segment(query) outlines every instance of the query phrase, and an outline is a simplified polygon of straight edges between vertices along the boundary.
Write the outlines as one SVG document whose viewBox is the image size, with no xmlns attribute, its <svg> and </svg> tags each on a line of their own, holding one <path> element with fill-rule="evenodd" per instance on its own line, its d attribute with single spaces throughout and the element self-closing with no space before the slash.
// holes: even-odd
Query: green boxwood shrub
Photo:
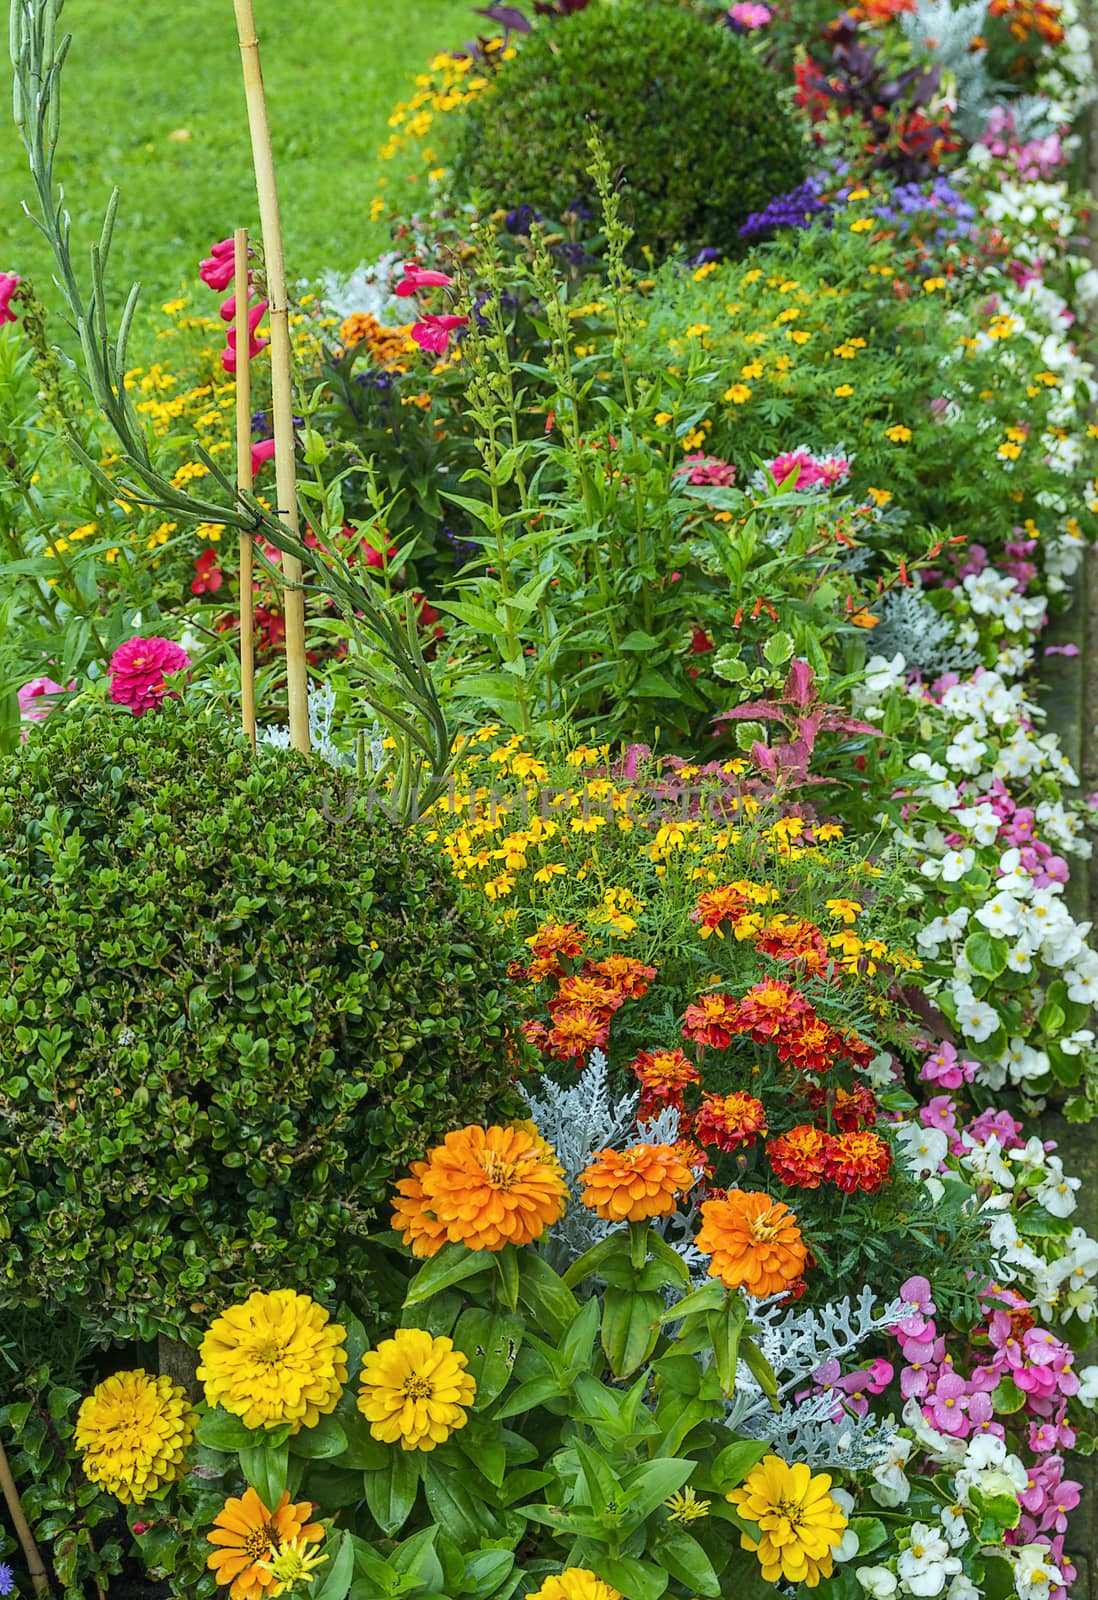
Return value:
<svg viewBox="0 0 1098 1600">
<path fill-rule="evenodd" d="M 482 913 L 459 900 L 459 887 L 428 844 L 352 798 L 353 782 L 320 763 L 281 751 L 252 756 L 241 739 L 169 704 L 155 715 L 55 715 L 0 767 L 0 1304 L 64 1304 L 101 1338 L 184 1334 L 254 1287 L 294 1286 L 372 1306 L 378 1246 L 366 1243 L 376 1209 L 408 1162 L 454 1126 L 514 1109 L 517 1053 L 503 960 Z"/>
<path fill-rule="evenodd" d="M 486 191 L 497 206 L 511 208 L 526 204 L 556 218 L 577 199 L 594 208 L 588 144 L 592 123 L 598 128 L 612 166 L 625 169 L 627 206 L 639 246 L 650 246 L 659 259 L 677 245 L 740 251 L 739 226 L 774 196 L 792 190 L 806 175 L 800 136 L 777 98 L 778 83 L 730 31 L 668 0 L 597 0 L 579 14 L 540 24 L 467 113 L 455 166 L 459 186 Z"/>
</svg>

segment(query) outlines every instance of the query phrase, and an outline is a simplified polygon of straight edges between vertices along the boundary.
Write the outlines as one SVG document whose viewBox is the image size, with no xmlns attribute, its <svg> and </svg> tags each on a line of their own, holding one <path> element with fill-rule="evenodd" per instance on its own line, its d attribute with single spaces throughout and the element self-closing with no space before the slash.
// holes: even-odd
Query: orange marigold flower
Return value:
<svg viewBox="0 0 1098 1600">
<path fill-rule="evenodd" d="M 840 1053 L 852 1067 L 862 1070 L 867 1069 L 874 1057 L 873 1048 L 854 1031 L 837 1031 L 837 1047 Z"/>
<path fill-rule="evenodd" d="M 420 1196 L 408 1195 L 409 1179 L 398 1185 L 408 1202 L 394 1213 L 394 1224 L 405 1229 L 405 1241 L 419 1254 L 434 1255 L 445 1240 L 465 1244 L 469 1249 L 499 1251 L 508 1243 L 523 1245 L 537 1238 L 563 1214 L 567 1190 L 559 1163 L 541 1135 L 527 1127 L 472 1126 L 449 1133 L 442 1145 L 431 1150 L 417 1175 Z"/>
<path fill-rule="evenodd" d="M 726 885 L 705 892 L 701 895 L 690 917 L 699 924 L 699 932 L 703 940 L 715 932 L 719 938 L 725 937 L 721 924 L 725 922 L 735 923 L 750 910 L 749 905 L 736 886 Z"/>
<path fill-rule="evenodd" d="M 754 941 L 760 951 L 777 959 L 801 962 L 807 972 L 821 972 L 827 965 L 827 946 L 818 927 L 807 919 L 787 919 L 782 915 L 768 921 L 756 934 Z"/>
<path fill-rule="evenodd" d="M 651 1106 L 654 1102 L 681 1106 L 683 1093 L 689 1085 L 700 1081 L 700 1070 L 680 1048 L 638 1052 L 630 1066 L 646 1091 L 641 1098 Z"/>
<path fill-rule="evenodd" d="M 838 1084 L 831 1092 L 820 1086 L 814 1087 L 809 1094 L 808 1103 L 816 1111 L 830 1103 L 831 1116 L 835 1125 L 844 1132 L 850 1132 L 875 1123 L 879 1114 L 879 1106 L 875 1095 L 868 1085 L 858 1083 L 850 1091 Z"/>
<path fill-rule="evenodd" d="M 535 959 L 531 966 L 531 974 L 537 969 L 539 976 L 560 973 L 563 969 L 561 963 L 562 958 L 570 960 L 578 958 L 582 954 L 588 935 L 574 923 L 547 923 L 525 941 L 530 948 Z"/>
<path fill-rule="evenodd" d="M 522 1022 L 519 1030 L 527 1041 L 544 1053 L 548 1053 L 548 1029 L 544 1023 L 535 1019 L 529 1019 Z"/>
<path fill-rule="evenodd" d="M 730 1289 L 743 1288 L 755 1298 L 764 1298 L 786 1291 L 802 1277 L 808 1254 L 795 1217 L 783 1203 L 773 1201 L 764 1193 L 731 1189 L 723 1199 L 711 1199 L 701 1205 L 702 1224 L 695 1241 L 699 1249 L 710 1256 L 709 1275 L 717 1277 Z"/>
<path fill-rule="evenodd" d="M 816 1189 L 828 1174 L 828 1163 L 832 1138 L 825 1130 L 809 1125 L 800 1125 L 789 1130 L 786 1134 L 767 1143 L 766 1153 L 775 1174 L 781 1181 L 792 1186 Z"/>
<path fill-rule="evenodd" d="M 606 1220 L 636 1222 L 673 1213 L 679 1195 L 693 1187 L 694 1174 L 673 1145 L 638 1144 L 623 1152 L 608 1149 L 599 1153 L 580 1176 L 583 1204 Z"/>
<path fill-rule="evenodd" d="M 748 990 L 738 1005 L 738 1030 L 748 1032 L 757 1042 L 765 1042 L 788 1030 L 795 1020 L 811 1012 L 811 1008 L 801 995 L 787 983 L 774 979 L 767 979 Z"/>
<path fill-rule="evenodd" d="M 767 1134 L 767 1119 L 763 1105 L 758 1099 L 743 1091 L 736 1091 L 726 1096 L 706 1094 L 694 1119 L 693 1130 L 695 1138 L 703 1145 L 714 1145 L 723 1152 L 732 1152 L 742 1147 L 747 1149 L 754 1144 L 757 1136 Z"/>
<path fill-rule="evenodd" d="M 545 1049 L 557 1059 L 568 1060 L 574 1057 L 585 1057 L 595 1048 L 605 1046 L 608 1037 L 609 1025 L 605 1012 L 587 1007 L 575 1007 L 554 1012 L 553 1025 L 546 1035 Z"/>
<path fill-rule="evenodd" d="M 685 1009 L 682 1031 L 683 1035 L 696 1043 L 719 1049 L 727 1048 L 734 1034 L 739 1031 L 737 1004 L 730 995 L 718 993 L 706 993 Z"/>
<path fill-rule="evenodd" d="M 886 1141 L 874 1132 L 867 1130 L 856 1130 L 843 1133 L 832 1139 L 827 1157 L 826 1176 L 844 1192 L 849 1193 L 859 1190 L 868 1193 L 876 1193 L 888 1177 L 892 1163 L 892 1150 Z"/>
<path fill-rule="evenodd" d="M 581 974 L 573 974 L 561 978 L 557 993 L 548 1002 L 550 1013 L 555 1015 L 557 1011 L 581 1007 L 601 1012 L 605 1022 L 624 1002 L 624 996 L 606 981 Z"/>
<path fill-rule="evenodd" d="M 795 1019 L 789 1028 L 781 1032 L 776 1041 L 778 1059 L 805 1072 L 822 1073 L 828 1071 L 844 1048 L 842 1035 L 814 1012 L 808 1009 L 803 1015 Z"/>
<path fill-rule="evenodd" d="M 602 977 L 615 987 L 626 998 L 633 999 L 642 997 L 657 974 L 657 968 L 644 964 L 636 958 L 615 954 L 593 962 L 588 962 L 583 970 Z"/>
<path fill-rule="evenodd" d="M 421 1258 L 434 1256 L 447 1238 L 447 1229 L 430 1210 L 423 1190 L 422 1179 L 428 1165 L 427 1161 L 415 1161 L 411 1167 L 412 1176 L 398 1181 L 396 1185 L 397 1195 L 392 1207 L 392 1227 L 402 1234 L 404 1244 L 412 1250 L 414 1256 Z"/>
</svg>

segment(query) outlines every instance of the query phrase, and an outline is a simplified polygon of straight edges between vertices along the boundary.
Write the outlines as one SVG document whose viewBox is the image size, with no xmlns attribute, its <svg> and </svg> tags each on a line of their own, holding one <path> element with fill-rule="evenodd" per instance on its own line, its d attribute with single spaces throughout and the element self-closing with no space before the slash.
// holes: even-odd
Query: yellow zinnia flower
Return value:
<svg viewBox="0 0 1098 1600">
<path fill-rule="evenodd" d="M 197 1418 L 184 1389 L 166 1376 L 155 1377 L 140 1369 L 113 1374 L 98 1385 L 82 1402 L 77 1417 L 74 1438 L 87 1479 L 114 1495 L 120 1502 L 141 1504 L 158 1490 L 184 1476 L 186 1453 L 193 1440 Z"/>
<path fill-rule="evenodd" d="M 357 1406 L 369 1422 L 373 1437 L 390 1445 L 399 1440 L 404 1451 L 430 1451 L 467 1423 L 467 1409 L 475 1397 L 476 1383 L 466 1370 L 467 1358 L 448 1338 L 417 1329 L 397 1329 L 395 1335 L 364 1355 Z"/>
<path fill-rule="evenodd" d="M 346 1335 L 343 1326 L 330 1322 L 328 1310 L 307 1296 L 288 1289 L 269 1293 L 255 1292 L 247 1301 L 220 1314 L 203 1338 L 197 1375 L 204 1385 L 206 1401 L 239 1416 L 247 1427 L 274 1427 L 290 1421 L 295 1432 L 315 1425 L 321 1415 L 334 1411 L 347 1378 Z"/>
<path fill-rule="evenodd" d="M 568 1568 L 560 1574 L 547 1577 L 542 1586 L 536 1593 L 527 1596 L 527 1600 L 622 1600 L 622 1596 L 588 1569 L 578 1568 Z"/>
<path fill-rule="evenodd" d="M 790 1465 L 776 1455 L 768 1455 L 748 1473 L 742 1486 L 727 1493 L 726 1498 L 747 1519 L 759 1525 L 759 1540 L 741 1533 L 741 1547 L 758 1555 L 764 1580 L 775 1584 L 782 1579 L 815 1588 L 822 1577 L 830 1577 L 833 1569 L 833 1550 L 840 1544 L 848 1520 L 829 1492 L 832 1480 L 828 1474 L 813 1475 L 805 1462 Z"/>
</svg>

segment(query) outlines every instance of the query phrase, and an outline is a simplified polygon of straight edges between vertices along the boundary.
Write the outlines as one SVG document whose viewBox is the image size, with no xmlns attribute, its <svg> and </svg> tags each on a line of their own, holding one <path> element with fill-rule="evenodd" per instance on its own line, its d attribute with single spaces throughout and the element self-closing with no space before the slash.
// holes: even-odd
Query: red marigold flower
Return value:
<svg viewBox="0 0 1098 1600">
<path fill-rule="evenodd" d="M 823 1073 L 830 1069 L 842 1047 L 842 1036 L 814 1012 L 809 1010 L 792 1024 L 788 1031 L 782 1031 L 776 1042 L 779 1060 L 806 1072 Z"/>
<path fill-rule="evenodd" d="M 842 1133 L 832 1139 L 827 1154 L 825 1175 L 843 1191 L 849 1193 L 859 1190 L 868 1193 L 876 1193 L 888 1177 L 892 1163 L 892 1151 L 888 1143 L 877 1134 L 868 1130 L 856 1130 Z"/>
<path fill-rule="evenodd" d="M 607 983 L 581 974 L 572 974 L 561 978 L 557 992 L 548 1002 L 550 1013 L 555 1016 L 558 1011 L 582 1007 L 599 1012 L 605 1022 L 624 1002 L 624 996 Z"/>
<path fill-rule="evenodd" d="M 547 923 L 525 941 L 539 963 L 553 961 L 556 965 L 546 968 L 547 971 L 561 971 L 560 959 L 574 959 L 582 955 L 588 936 L 574 923 Z"/>
<path fill-rule="evenodd" d="M 732 997 L 721 993 L 708 993 L 702 995 L 698 1001 L 688 1006 L 684 1014 L 682 1032 L 684 1036 L 699 1044 L 719 1049 L 727 1048 L 734 1034 L 742 1031 L 738 1019 L 738 1008 Z"/>
<path fill-rule="evenodd" d="M 874 1055 L 872 1047 L 852 1031 L 837 1031 L 838 1051 L 856 1069 L 865 1070 L 870 1064 Z"/>
<path fill-rule="evenodd" d="M 851 1132 L 876 1123 L 879 1113 L 879 1106 L 875 1095 L 868 1085 L 858 1083 L 850 1091 L 839 1085 L 834 1088 L 831 1106 L 831 1116 L 836 1126 L 843 1132 Z M 809 1103 L 815 1109 L 826 1103 L 827 1093 L 821 1088 L 817 1088 L 809 1095 Z"/>
<path fill-rule="evenodd" d="M 787 1031 L 796 1020 L 806 1015 L 813 1015 L 811 1008 L 801 995 L 787 983 L 774 979 L 767 979 L 749 989 L 738 1005 L 737 1031 L 748 1032 L 757 1042 L 766 1042 Z"/>
<path fill-rule="evenodd" d="M 681 1049 L 661 1049 L 653 1051 L 640 1051 L 631 1063 L 632 1069 L 643 1086 L 649 1110 L 654 1102 L 681 1106 L 683 1091 L 691 1084 L 700 1081 L 700 1071 Z"/>
<path fill-rule="evenodd" d="M 588 1055 L 593 1048 L 601 1048 L 606 1044 L 609 1028 L 604 1014 L 588 1007 L 579 1006 L 571 1009 L 563 1009 L 553 1015 L 553 1027 L 547 1033 L 546 1048 L 556 1059 L 565 1060 Z"/>
<path fill-rule="evenodd" d="M 747 913 L 750 907 L 735 886 L 727 885 L 702 892 L 691 918 L 697 922 L 702 939 L 715 932 L 720 939 L 724 937 L 722 922 L 734 923 Z"/>
<path fill-rule="evenodd" d="M 806 919 L 787 919 L 779 915 L 765 924 L 754 936 L 754 942 L 760 951 L 777 959 L 801 962 L 807 971 L 814 972 L 822 971 L 827 965 L 827 951 L 825 942 L 817 926 Z"/>
<path fill-rule="evenodd" d="M 706 1094 L 694 1119 L 693 1130 L 695 1137 L 701 1145 L 714 1145 L 723 1152 L 732 1152 L 740 1148 L 749 1148 L 755 1143 L 756 1137 L 767 1133 L 767 1119 L 763 1105 L 758 1099 L 743 1091 L 736 1091 L 726 1096 Z"/>
<path fill-rule="evenodd" d="M 775 1174 L 781 1181 L 791 1186 L 815 1189 L 829 1175 L 828 1166 L 832 1137 L 825 1130 L 809 1125 L 798 1125 L 780 1137 L 769 1141 L 766 1146 L 766 1153 Z"/>
<path fill-rule="evenodd" d="M 606 979 L 626 998 L 634 999 L 642 997 L 657 974 L 657 969 L 644 964 L 636 958 L 615 954 L 596 961 L 585 963 L 584 973 L 596 974 Z"/>
<path fill-rule="evenodd" d="M 534 1019 L 530 1019 L 520 1023 L 520 1031 L 526 1039 L 543 1053 L 548 1053 L 548 1035 L 549 1031 L 543 1022 Z"/>
</svg>

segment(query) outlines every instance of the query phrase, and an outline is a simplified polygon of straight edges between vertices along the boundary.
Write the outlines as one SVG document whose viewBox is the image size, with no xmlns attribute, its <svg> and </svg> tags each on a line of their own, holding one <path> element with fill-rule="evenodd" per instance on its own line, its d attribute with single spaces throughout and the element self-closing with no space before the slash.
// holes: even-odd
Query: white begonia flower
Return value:
<svg viewBox="0 0 1098 1600">
<path fill-rule="evenodd" d="M 965 1036 L 979 1043 L 990 1037 L 1000 1025 L 1000 1019 L 995 1010 L 984 1001 L 978 1000 L 967 982 L 953 985 L 953 993 L 956 1006 L 957 1022 Z"/>
<path fill-rule="evenodd" d="M 885 1566 L 863 1566 L 855 1569 L 855 1577 L 866 1594 L 873 1600 L 891 1600 L 897 1591 L 898 1584 L 896 1576 Z"/>
<path fill-rule="evenodd" d="M 1001 892 L 974 913 L 974 919 L 994 935 L 998 937 L 1011 938 L 1018 932 L 1021 926 L 1019 901 L 1009 893 Z"/>
<path fill-rule="evenodd" d="M 1038 1201 L 1053 1217 L 1065 1218 L 1075 1211 L 1077 1205 L 1075 1194 L 1081 1187 L 1081 1179 L 1065 1175 L 1061 1160 L 1055 1156 L 1047 1156 L 1045 1164 L 1045 1177 L 1034 1193 Z"/>
<path fill-rule="evenodd" d="M 958 825 L 973 833 L 975 837 L 977 845 L 984 846 L 991 844 L 997 839 L 1001 822 L 990 803 L 980 802 L 974 805 L 962 807 L 954 813 Z"/>
<path fill-rule="evenodd" d="M 1095 1037 L 1093 1030 L 1083 1029 L 1061 1037 L 1058 1041 L 1058 1046 L 1065 1054 L 1073 1056 L 1081 1054 L 1086 1047 L 1094 1043 Z"/>
<path fill-rule="evenodd" d="M 922 751 L 911 757 L 908 764 L 913 769 L 922 773 L 932 781 L 942 781 L 948 777 L 947 769 L 934 761 L 932 757 Z"/>
<path fill-rule="evenodd" d="M 1063 1581 L 1061 1571 L 1050 1561 L 1050 1552 L 1047 1545 L 1034 1544 L 1020 1547 L 1015 1551 L 1014 1579 L 1018 1600 L 1048 1600 L 1052 1585 L 1061 1585 Z"/>
<path fill-rule="evenodd" d="M 978 738 L 978 731 L 973 725 L 957 732 L 945 753 L 945 760 L 951 770 L 970 775 L 978 772 L 988 748 L 987 744 Z"/>
<path fill-rule="evenodd" d="M 1091 1364 L 1081 1369 L 1077 1374 L 1080 1380 L 1080 1386 L 1077 1396 L 1078 1401 L 1083 1405 L 1092 1408 L 1098 1407 L 1098 1365 Z"/>
<path fill-rule="evenodd" d="M 1031 733 L 1025 730 L 1018 730 L 1001 748 L 993 769 L 996 775 L 1003 777 L 1024 777 L 1040 769 L 1044 764 L 1044 755 Z"/>
<path fill-rule="evenodd" d="M 1007 966 L 1009 970 L 1021 973 L 1029 973 L 1032 969 L 1031 953 L 1025 949 L 1023 945 L 1018 945 L 1009 952 L 1007 958 Z"/>
<path fill-rule="evenodd" d="M 916 1522 L 911 1529 L 911 1547 L 901 1555 L 897 1564 L 898 1575 L 906 1586 L 908 1592 L 919 1597 L 935 1597 L 942 1593 L 949 1579 L 963 1570 L 960 1559 L 952 1555 L 950 1547 L 939 1525 Z"/>
<path fill-rule="evenodd" d="M 946 1592 L 948 1600 L 981 1600 L 981 1592 L 969 1577 L 962 1572 L 952 1579 Z"/>
<path fill-rule="evenodd" d="M 907 675 L 906 661 L 902 653 L 897 652 L 891 659 L 879 654 L 872 655 L 866 664 L 864 688 L 875 697 L 881 696 L 902 685 Z"/>
<path fill-rule="evenodd" d="M 1050 1070 L 1050 1063 L 1047 1054 L 1028 1045 L 1019 1036 L 1009 1040 L 1007 1049 L 999 1059 L 1005 1065 L 1011 1082 L 1020 1083 L 1031 1081 L 1045 1076 Z"/>
<path fill-rule="evenodd" d="M 1092 1005 L 1098 1002 L 1098 957 L 1095 957 L 1093 965 L 1078 965 L 1064 974 L 1068 999 L 1077 1003 Z M 1087 955 L 1093 956 L 1095 952 L 1086 952 Z"/>
<path fill-rule="evenodd" d="M 872 1469 L 873 1484 L 870 1489 L 871 1496 L 881 1507 L 892 1508 L 906 1503 L 911 1491 L 911 1486 L 904 1469 L 914 1447 L 913 1441 L 898 1434 L 893 1434 L 887 1455 Z M 1098 1366 L 1094 1370 L 1098 1375 Z"/>
<path fill-rule="evenodd" d="M 1003 1153 L 998 1136 L 993 1134 L 983 1143 L 973 1142 L 969 1133 L 962 1136 L 967 1148 L 960 1163 L 976 1177 L 988 1179 L 1002 1188 L 1013 1189 L 1015 1178 L 1011 1165 L 1011 1156 Z"/>
<path fill-rule="evenodd" d="M 969 847 L 964 847 L 959 851 L 951 850 L 942 857 L 940 865 L 940 876 L 944 882 L 957 882 L 975 865 L 975 851 Z"/>
<path fill-rule="evenodd" d="M 848 1526 L 845 1530 L 839 1545 L 833 1549 L 833 1558 L 836 1562 L 841 1563 L 851 1560 L 858 1554 L 860 1541 L 858 1533 Z M 855 1498 L 850 1492 L 833 1486 L 830 1491 L 831 1497 L 839 1506 L 849 1521 L 855 1509 Z"/>
<path fill-rule="evenodd" d="M 965 1544 L 971 1535 L 964 1514 L 963 1504 L 941 1508 L 940 1516 L 942 1527 L 950 1546 L 955 1549 Z"/>
<path fill-rule="evenodd" d="M 947 1136 L 942 1130 L 924 1127 L 920 1124 L 906 1122 L 898 1125 L 898 1142 L 902 1158 L 911 1174 L 918 1177 L 925 1177 L 936 1173 L 948 1154 L 949 1144 Z"/>
</svg>

